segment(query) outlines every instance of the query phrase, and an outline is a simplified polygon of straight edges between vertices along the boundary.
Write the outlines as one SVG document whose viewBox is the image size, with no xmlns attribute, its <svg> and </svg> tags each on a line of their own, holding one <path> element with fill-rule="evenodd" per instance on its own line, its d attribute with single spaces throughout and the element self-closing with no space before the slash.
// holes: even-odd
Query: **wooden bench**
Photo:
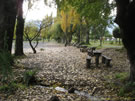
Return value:
<svg viewBox="0 0 135 101">
<path fill-rule="evenodd" d="M 88 49 L 86 48 L 89 46 L 81 45 L 80 48 L 80 52 L 87 52 Z"/>
<path fill-rule="evenodd" d="M 88 55 L 90 56 L 94 56 L 94 55 L 93 51 L 96 50 L 96 47 L 91 47 L 87 49 Z"/>
<path fill-rule="evenodd" d="M 104 55 L 102 55 L 102 63 L 105 64 L 107 65 L 105 66 L 111 66 L 110 63 L 112 59 Z"/>
<path fill-rule="evenodd" d="M 92 50 L 92 51 L 96 50 L 96 47 L 89 47 L 88 50 Z"/>
<path fill-rule="evenodd" d="M 84 45 L 80 45 L 80 48 L 87 48 L 89 46 Z"/>
<path fill-rule="evenodd" d="M 80 48 L 80 52 L 87 52 L 87 48 Z"/>
<path fill-rule="evenodd" d="M 86 61 L 86 67 L 89 68 L 90 68 L 91 64 L 91 56 L 87 56 Z"/>
<path fill-rule="evenodd" d="M 95 51 L 92 53 L 94 53 L 96 65 L 98 68 L 99 62 L 99 57 L 100 57 L 102 53 L 99 51 Z"/>
</svg>

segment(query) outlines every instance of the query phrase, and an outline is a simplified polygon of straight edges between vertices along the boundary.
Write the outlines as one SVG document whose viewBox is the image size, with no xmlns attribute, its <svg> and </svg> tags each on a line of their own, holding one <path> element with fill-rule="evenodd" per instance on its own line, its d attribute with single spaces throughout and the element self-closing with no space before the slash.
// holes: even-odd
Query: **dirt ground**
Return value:
<svg viewBox="0 0 135 101">
<path fill-rule="evenodd" d="M 9 101 L 48 101 L 51 97 L 55 95 L 58 96 L 61 101 L 113 101 L 123 101 L 117 94 L 117 89 L 113 89 L 110 85 L 111 83 L 115 82 L 114 78 L 117 73 L 126 72 L 130 71 L 129 70 L 129 62 L 127 59 L 126 52 L 120 49 L 110 48 L 105 49 L 101 49 L 102 54 L 112 58 L 111 64 L 112 66 L 111 67 L 107 67 L 103 64 L 101 62 L 101 57 L 99 67 L 95 67 L 95 59 L 96 58 L 92 57 L 92 64 L 90 69 L 86 68 L 86 61 L 87 53 L 84 53 L 80 52 L 79 48 L 74 47 L 72 46 L 64 47 L 64 45 L 60 44 L 52 43 L 48 43 L 45 47 L 39 48 L 37 54 L 27 53 L 26 54 L 27 58 L 19 59 L 18 62 L 22 67 L 20 68 L 14 68 L 15 71 L 17 71 L 16 74 L 23 72 L 27 69 L 34 69 L 38 70 L 37 74 L 36 75 L 36 79 L 42 83 L 40 84 L 51 86 L 49 87 L 45 87 L 38 85 L 31 86 L 25 89 L 19 89 L 14 93 L 16 94 L 11 95 L 6 98 L 5 97 L 5 96 L 0 98 L 0 101 L 4 101 L 2 100 Z M 75 88 L 76 90 L 85 92 L 90 95 L 92 97 L 88 97 L 74 93 L 72 94 L 65 92 L 54 90 L 58 86 L 67 89 L 67 90 L 71 88 Z M 95 99 L 91 98 L 94 97 Z"/>
</svg>

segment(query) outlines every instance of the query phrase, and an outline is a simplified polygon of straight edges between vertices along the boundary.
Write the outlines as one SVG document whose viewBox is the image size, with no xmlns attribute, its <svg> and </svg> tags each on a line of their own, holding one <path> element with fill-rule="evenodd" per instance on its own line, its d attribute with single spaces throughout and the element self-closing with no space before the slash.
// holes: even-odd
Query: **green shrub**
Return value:
<svg viewBox="0 0 135 101">
<path fill-rule="evenodd" d="M 130 82 L 126 83 L 122 88 L 120 88 L 119 92 L 119 96 L 126 96 L 131 97 L 135 97 L 135 82 Z"/>
<path fill-rule="evenodd" d="M 41 47 L 40 51 L 44 51 L 43 47 L 42 49 Z"/>
<path fill-rule="evenodd" d="M 126 80 L 127 76 L 128 78 L 128 73 L 126 72 L 122 72 L 124 73 L 117 73 L 115 74 L 115 78 L 121 80 L 122 81 Z"/>
<path fill-rule="evenodd" d="M 110 44 L 113 45 L 115 43 L 112 41 L 110 41 Z"/>
<path fill-rule="evenodd" d="M 13 57 L 9 52 L 5 51 L 1 51 L 0 54 L 0 75 L 2 78 L 1 79 L 2 81 L 6 81 L 6 82 L 10 81 L 12 73 L 12 67 L 14 58 Z"/>
<path fill-rule="evenodd" d="M 14 93 L 18 88 L 23 89 L 27 88 L 26 87 L 25 85 L 21 84 L 17 84 L 13 82 L 10 82 L 12 83 L 2 85 L 1 87 L 0 85 L 0 92 Z"/>
<path fill-rule="evenodd" d="M 25 72 L 24 75 L 24 82 L 26 86 L 29 86 L 31 84 L 37 83 L 36 82 L 35 78 L 36 70 L 29 70 Z"/>
</svg>

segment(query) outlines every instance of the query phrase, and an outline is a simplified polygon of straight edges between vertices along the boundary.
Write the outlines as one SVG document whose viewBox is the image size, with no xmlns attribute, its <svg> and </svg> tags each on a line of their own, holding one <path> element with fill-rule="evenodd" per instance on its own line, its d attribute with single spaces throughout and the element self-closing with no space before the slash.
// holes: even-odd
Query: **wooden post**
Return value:
<svg viewBox="0 0 135 101">
<path fill-rule="evenodd" d="M 111 59 L 109 58 L 107 59 L 106 60 L 106 66 L 110 67 L 111 65 L 110 66 Z"/>
<path fill-rule="evenodd" d="M 89 55 L 86 60 L 86 67 L 89 68 L 90 68 L 91 62 L 91 57 Z"/>
<path fill-rule="evenodd" d="M 105 56 L 102 56 L 102 63 L 105 64 Z"/>
<path fill-rule="evenodd" d="M 94 53 L 96 64 L 97 68 L 99 64 L 99 58 L 101 54 L 101 52 L 95 51 Z"/>
</svg>

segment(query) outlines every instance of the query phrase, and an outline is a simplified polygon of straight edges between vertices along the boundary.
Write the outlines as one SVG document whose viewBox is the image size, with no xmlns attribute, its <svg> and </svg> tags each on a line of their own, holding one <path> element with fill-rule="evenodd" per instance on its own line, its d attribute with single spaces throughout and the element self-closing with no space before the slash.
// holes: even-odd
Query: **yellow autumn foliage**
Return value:
<svg viewBox="0 0 135 101">
<path fill-rule="evenodd" d="M 80 20 L 78 19 L 80 19 L 80 15 L 75 11 L 76 10 L 71 7 L 70 10 L 66 11 L 67 10 L 61 10 L 61 27 L 63 31 L 63 32 L 67 33 L 68 32 L 74 31 L 74 29 L 75 29 L 77 24 L 80 24 Z M 71 24 L 73 25 L 72 29 L 70 28 Z"/>
</svg>

